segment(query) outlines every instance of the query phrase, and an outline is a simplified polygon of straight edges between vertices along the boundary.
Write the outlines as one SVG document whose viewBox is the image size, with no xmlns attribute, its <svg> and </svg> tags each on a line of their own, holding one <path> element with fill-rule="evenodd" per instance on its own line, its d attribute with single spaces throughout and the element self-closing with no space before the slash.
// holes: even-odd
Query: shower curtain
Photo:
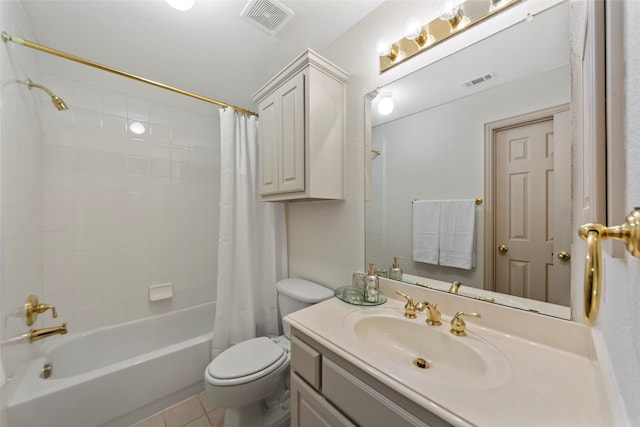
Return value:
<svg viewBox="0 0 640 427">
<path fill-rule="evenodd" d="M 275 283 L 287 275 L 286 229 L 284 207 L 282 203 L 259 202 L 257 168 L 257 141 L 258 123 L 255 117 L 248 117 L 228 108 L 220 111 L 221 129 L 220 223 L 219 228 L 217 296 L 212 353 L 213 358 L 230 346 L 257 336 L 279 335 L 279 323 L 276 300 Z"/>
</svg>

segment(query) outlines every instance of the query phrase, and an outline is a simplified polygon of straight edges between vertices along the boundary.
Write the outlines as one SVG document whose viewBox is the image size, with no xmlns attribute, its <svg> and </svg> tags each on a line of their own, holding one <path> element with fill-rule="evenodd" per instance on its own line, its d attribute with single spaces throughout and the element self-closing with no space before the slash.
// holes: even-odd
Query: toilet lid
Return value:
<svg viewBox="0 0 640 427">
<path fill-rule="evenodd" d="M 231 347 L 224 351 L 211 362 L 208 368 L 209 375 L 218 379 L 235 379 L 250 376 L 254 379 L 266 375 L 274 370 L 283 363 L 286 358 L 285 350 L 266 337 L 259 337 L 242 342 Z"/>
</svg>

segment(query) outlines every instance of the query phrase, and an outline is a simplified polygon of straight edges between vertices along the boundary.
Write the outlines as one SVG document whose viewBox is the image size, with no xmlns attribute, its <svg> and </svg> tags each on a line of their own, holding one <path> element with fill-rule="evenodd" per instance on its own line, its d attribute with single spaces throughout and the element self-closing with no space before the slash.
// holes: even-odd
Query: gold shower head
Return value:
<svg viewBox="0 0 640 427">
<path fill-rule="evenodd" d="M 56 95 L 49 89 L 41 85 L 37 84 L 33 82 L 30 79 L 26 82 L 29 88 L 35 87 L 42 90 L 48 94 L 51 98 L 52 102 L 56 108 L 60 111 L 67 110 L 68 108 L 65 102 L 61 98 Z"/>
</svg>

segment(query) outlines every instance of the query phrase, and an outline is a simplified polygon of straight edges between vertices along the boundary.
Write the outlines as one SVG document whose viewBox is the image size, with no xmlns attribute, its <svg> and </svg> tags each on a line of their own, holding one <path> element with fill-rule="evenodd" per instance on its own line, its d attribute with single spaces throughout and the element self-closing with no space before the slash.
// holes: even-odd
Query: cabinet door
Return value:
<svg viewBox="0 0 640 427">
<path fill-rule="evenodd" d="M 278 193 L 278 148 L 279 144 L 278 115 L 277 94 L 262 102 L 259 107 L 260 121 L 260 132 L 259 136 L 260 144 L 259 148 L 260 170 L 260 195 L 266 195 Z"/>
<path fill-rule="evenodd" d="M 278 193 L 300 192 L 305 190 L 305 124 L 304 101 L 304 88 L 305 78 L 304 74 L 300 73 L 285 83 L 277 92 L 280 109 L 280 142 L 278 155 L 279 161 L 279 172 Z"/>
<path fill-rule="evenodd" d="M 295 373 L 291 377 L 291 427 L 356 427 L 351 422 L 325 400 L 321 395 L 316 392 Z"/>
</svg>

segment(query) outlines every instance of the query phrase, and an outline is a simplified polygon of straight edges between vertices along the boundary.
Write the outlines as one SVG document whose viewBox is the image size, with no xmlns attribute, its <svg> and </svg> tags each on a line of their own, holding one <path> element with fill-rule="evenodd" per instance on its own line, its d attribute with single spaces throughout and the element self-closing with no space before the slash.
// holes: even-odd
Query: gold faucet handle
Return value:
<svg viewBox="0 0 640 427">
<path fill-rule="evenodd" d="M 24 308 L 26 321 L 27 326 L 31 326 L 35 323 L 38 314 L 41 314 L 45 312 L 50 309 L 52 312 L 52 317 L 57 319 L 57 311 L 55 306 L 47 304 L 39 304 L 36 296 L 31 294 L 28 298 Z"/>
<path fill-rule="evenodd" d="M 56 306 L 45 304 L 39 304 L 36 309 L 36 311 L 40 314 L 44 313 L 45 312 L 50 309 L 51 309 L 53 318 L 57 318 L 57 311 L 55 307 Z"/>
<path fill-rule="evenodd" d="M 478 318 L 482 318 L 480 314 L 476 312 L 471 313 L 459 312 L 452 318 L 451 322 L 451 328 L 450 332 L 457 336 L 466 336 L 466 324 L 462 318 L 464 316 L 470 316 Z"/>
<path fill-rule="evenodd" d="M 411 297 L 398 290 L 396 290 L 396 294 L 403 296 L 407 301 L 404 307 L 405 310 L 404 315 L 405 317 L 413 319 L 417 317 L 416 310 L 416 306 L 413 301 Z"/>
</svg>

